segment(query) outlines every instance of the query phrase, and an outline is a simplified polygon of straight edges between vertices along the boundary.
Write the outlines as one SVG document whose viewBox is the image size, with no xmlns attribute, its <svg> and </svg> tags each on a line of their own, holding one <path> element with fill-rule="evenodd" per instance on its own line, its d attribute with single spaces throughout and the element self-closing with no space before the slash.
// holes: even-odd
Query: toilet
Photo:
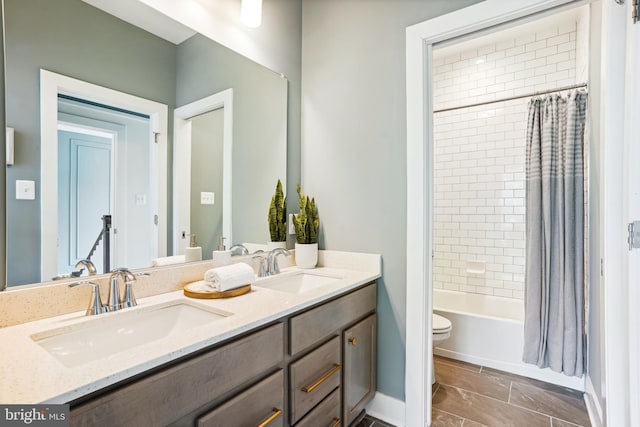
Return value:
<svg viewBox="0 0 640 427">
<path fill-rule="evenodd" d="M 449 338 L 451 334 L 452 326 L 451 322 L 446 318 L 437 314 L 433 313 L 432 316 L 432 324 L 433 346 L 434 349 L 440 345 Z M 434 384 L 436 380 L 433 360 L 432 359 L 431 368 L 432 384 Z"/>
</svg>

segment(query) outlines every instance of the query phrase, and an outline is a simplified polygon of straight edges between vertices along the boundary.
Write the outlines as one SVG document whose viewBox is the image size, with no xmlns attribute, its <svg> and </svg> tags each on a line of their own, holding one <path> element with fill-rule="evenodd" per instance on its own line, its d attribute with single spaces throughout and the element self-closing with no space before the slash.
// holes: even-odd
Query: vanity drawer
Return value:
<svg viewBox="0 0 640 427">
<path fill-rule="evenodd" d="M 284 379 L 283 370 L 279 371 L 245 391 L 241 393 L 222 405 L 201 417 L 197 421 L 197 427 L 225 427 L 248 426 L 283 427 L 284 423 L 283 405 L 284 401 Z"/>
<path fill-rule="evenodd" d="M 290 354 L 294 355 L 308 347 L 322 340 L 339 329 L 362 317 L 376 308 L 376 283 L 371 284 L 347 295 L 312 309 L 290 319 Z"/>
<path fill-rule="evenodd" d="M 340 418 L 340 388 L 335 390 L 299 422 L 295 427 L 338 427 L 342 425 L 342 422 Z"/>
<path fill-rule="evenodd" d="M 304 416 L 307 412 L 321 401 L 333 390 L 340 386 L 341 378 L 341 337 L 337 336 L 304 357 L 290 365 L 290 377 L 291 423 L 294 424 Z"/>
<path fill-rule="evenodd" d="M 145 426 L 166 425 L 192 412 L 271 368 L 282 361 L 284 357 L 284 340 L 283 323 L 272 326 L 171 367 L 96 398 L 71 409 L 71 425 L 78 426 L 113 425 L 124 426 Z"/>
</svg>

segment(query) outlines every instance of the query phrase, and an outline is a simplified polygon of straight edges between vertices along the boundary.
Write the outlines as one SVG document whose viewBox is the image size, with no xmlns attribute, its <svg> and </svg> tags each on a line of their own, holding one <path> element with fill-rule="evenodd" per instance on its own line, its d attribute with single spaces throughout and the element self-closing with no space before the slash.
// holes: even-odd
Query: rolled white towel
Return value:
<svg viewBox="0 0 640 427">
<path fill-rule="evenodd" d="M 205 272 L 204 280 L 206 284 L 215 290 L 220 292 L 237 288 L 255 282 L 255 275 L 252 267 L 242 262 L 233 264 L 211 269 Z"/>
<path fill-rule="evenodd" d="M 152 258 L 151 265 L 152 267 L 169 265 L 181 263 L 185 263 L 185 256 L 183 255 L 174 255 L 176 256 L 171 256 L 153 259 Z"/>
</svg>

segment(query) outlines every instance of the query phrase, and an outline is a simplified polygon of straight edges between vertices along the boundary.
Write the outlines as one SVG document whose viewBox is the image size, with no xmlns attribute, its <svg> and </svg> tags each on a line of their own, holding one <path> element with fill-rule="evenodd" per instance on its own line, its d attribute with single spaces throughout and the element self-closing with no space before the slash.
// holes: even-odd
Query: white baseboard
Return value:
<svg viewBox="0 0 640 427">
<path fill-rule="evenodd" d="M 586 380 L 586 388 L 584 396 L 586 406 L 589 417 L 592 427 L 604 427 L 603 413 L 599 397 L 596 392 L 592 382 L 590 376 L 587 375 Z"/>
<path fill-rule="evenodd" d="M 380 420 L 398 427 L 405 427 L 405 402 L 378 392 L 377 391 L 373 398 L 366 407 L 367 414 Z"/>
</svg>

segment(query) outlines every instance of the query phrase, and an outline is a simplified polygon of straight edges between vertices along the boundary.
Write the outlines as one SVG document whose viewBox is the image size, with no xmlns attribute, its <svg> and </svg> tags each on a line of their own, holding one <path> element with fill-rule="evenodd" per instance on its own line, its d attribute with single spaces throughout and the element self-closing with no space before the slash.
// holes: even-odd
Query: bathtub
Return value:
<svg viewBox="0 0 640 427">
<path fill-rule="evenodd" d="M 547 369 L 540 369 L 533 365 L 526 364 L 521 361 L 524 336 L 524 305 L 522 300 L 508 298 L 434 289 L 433 294 L 433 308 L 434 312 L 445 317 L 451 321 L 452 325 L 451 337 L 433 352 L 438 355 L 493 368 L 579 390 L 584 391 L 584 379 L 566 376 Z"/>
</svg>

